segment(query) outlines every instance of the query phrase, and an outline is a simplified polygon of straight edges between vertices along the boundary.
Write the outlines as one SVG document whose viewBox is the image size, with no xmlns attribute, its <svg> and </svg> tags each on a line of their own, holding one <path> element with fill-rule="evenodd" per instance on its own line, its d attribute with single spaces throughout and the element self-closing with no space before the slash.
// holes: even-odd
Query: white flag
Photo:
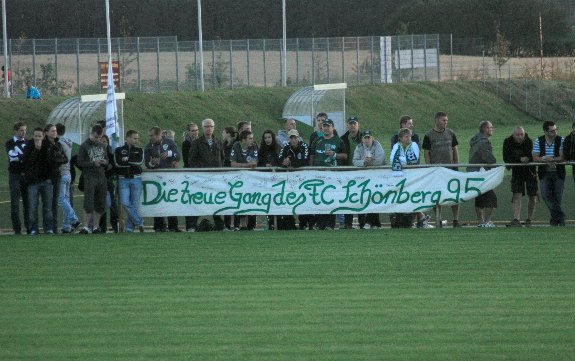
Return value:
<svg viewBox="0 0 575 361">
<path fill-rule="evenodd" d="M 119 130 L 118 121 L 117 108 L 114 85 L 113 70 L 111 61 L 109 61 L 108 66 L 107 94 L 106 113 L 106 134 L 110 140 L 110 146 L 114 149 L 119 146 Z"/>
</svg>

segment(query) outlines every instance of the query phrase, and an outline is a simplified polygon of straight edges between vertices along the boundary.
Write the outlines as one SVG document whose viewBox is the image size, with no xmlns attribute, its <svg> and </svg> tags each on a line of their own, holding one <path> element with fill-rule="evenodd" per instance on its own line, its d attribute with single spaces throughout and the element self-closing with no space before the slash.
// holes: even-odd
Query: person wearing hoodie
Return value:
<svg viewBox="0 0 575 361">
<path fill-rule="evenodd" d="M 496 159 L 493 153 L 492 145 L 489 139 L 493 134 L 494 128 L 491 122 L 487 121 L 482 121 L 479 126 L 479 132 L 470 141 L 469 164 L 492 164 L 496 163 Z M 491 220 L 492 210 L 497 207 L 497 199 L 495 191 L 491 190 L 482 194 L 475 198 L 475 210 L 477 218 L 478 227 L 487 228 L 491 228 L 496 227 Z M 469 166 L 467 170 L 469 172 L 479 171 L 480 167 Z"/>
</svg>

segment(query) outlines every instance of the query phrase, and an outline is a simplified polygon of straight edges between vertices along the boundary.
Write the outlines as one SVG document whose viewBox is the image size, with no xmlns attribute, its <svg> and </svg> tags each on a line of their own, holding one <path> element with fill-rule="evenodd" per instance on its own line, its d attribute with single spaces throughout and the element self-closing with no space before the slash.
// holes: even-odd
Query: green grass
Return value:
<svg viewBox="0 0 575 361">
<path fill-rule="evenodd" d="M 528 229 L 455 229 L 423 231 L 400 230 L 317 232 L 249 232 L 198 234 L 137 234 L 121 236 L 0 237 L 0 360 L 178 360 L 451 360 L 571 360 L 575 351 L 575 244 L 566 229 L 534 228 Z"/>
</svg>

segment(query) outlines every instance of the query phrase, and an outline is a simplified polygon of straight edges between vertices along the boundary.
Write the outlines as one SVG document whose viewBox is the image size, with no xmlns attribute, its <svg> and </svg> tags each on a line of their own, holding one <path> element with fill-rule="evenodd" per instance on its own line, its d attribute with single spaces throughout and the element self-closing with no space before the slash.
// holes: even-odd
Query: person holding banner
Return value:
<svg viewBox="0 0 575 361">
<path fill-rule="evenodd" d="M 316 140 L 310 149 L 310 165 L 317 167 L 336 167 L 339 162 L 346 162 L 348 157 L 344 142 L 343 142 L 340 137 L 334 135 L 334 122 L 330 119 L 326 119 L 323 124 L 323 129 L 324 135 Z M 322 214 L 316 216 L 317 227 L 321 230 L 333 230 L 335 227 L 336 216 L 333 214 Z"/>
<path fill-rule="evenodd" d="M 469 164 L 495 164 L 496 161 L 489 138 L 493 135 L 494 128 L 491 122 L 487 121 L 482 121 L 479 126 L 479 132 L 470 141 Z M 491 216 L 494 208 L 497 208 L 497 196 L 493 190 L 489 190 L 475 198 L 475 210 L 477 218 L 478 227 L 483 228 L 492 228 L 496 226 L 491 220 Z M 467 172 L 475 172 L 481 169 L 478 167 L 468 167 Z"/>
<path fill-rule="evenodd" d="M 379 141 L 375 140 L 369 130 L 361 132 L 361 137 L 362 141 L 358 144 L 354 151 L 353 158 L 353 165 L 358 167 L 381 166 L 385 164 L 385 152 Z M 381 221 L 378 213 L 371 213 L 367 214 L 358 214 L 358 220 L 360 229 L 377 229 L 381 227 Z"/>
<path fill-rule="evenodd" d="M 239 134 L 240 141 L 235 143 L 231 151 L 230 156 L 231 166 L 235 168 L 255 168 L 258 162 L 259 154 L 258 146 L 254 141 L 254 137 L 252 132 L 248 130 L 244 130 Z M 256 216 L 248 215 L 247 218 L 247 230 L 253 230 L 256 226 Z M 240 216 L 234 216 L 234 230 L 240 230 Z"/>
<path fill-rule="evenodd" d="M 162 136 L 162 131 L 160 127 L 154 126 L 149 129 L 149 136 L 150 142 L 145 148 L 144 152 L 145 156 L 145 164 L 148 169 L 165 169 L 176 168 L 179 160 L 180 156 L 177 146 L 172 140 Z M 182 232 L 178 227 L 178 218 L 175 216 L 170 216 L 168 220 L 167 228 L 163 217 L 154 217 L 154 231 L 159 232 L 164 232 L 167 230 L 171 232 Z"/>
<path fill-rule="evenodd" d="M 434 128 L 427 132 L 424 137 L 422 145 L 424 152 L 424 156 L 427 164 L 439 164 L 446 165 L 459 163 L 458 142 L 456 135 L 451 129 L 447 128 L 448 122 L 448 117 L 446 113 L 441 111 L 436 113 L 435 118 L 435 124 Z M 459 222 L 459 203 L 451 206 L 453 217 L 453 227 L 456 228 L 461 226 Z M 438 219 L 436 220 L 441 227 L 441 206 L 436 206 Z M 447 168 L 458 171 L 457 167 L 449 167 Z"/>
<path fill-rule="evenodd" d="M 191 168 L 221 168 L 223 164 L 223 147 L 221 142 L 214 137 L 215 122 L 210 118 L 202 120 L 203 135 L 192 142 L 190 146 L 189 160 Z M 188 216 L 186 219 L 186 228 L 187 232 L 195 232 L 197 229 L 198 216 Z M 224 223 L 221 216 L 217 215 L 213 215 L 214 225 L 214 230 L 219 231 L 224 230 Z"/>
</svg>

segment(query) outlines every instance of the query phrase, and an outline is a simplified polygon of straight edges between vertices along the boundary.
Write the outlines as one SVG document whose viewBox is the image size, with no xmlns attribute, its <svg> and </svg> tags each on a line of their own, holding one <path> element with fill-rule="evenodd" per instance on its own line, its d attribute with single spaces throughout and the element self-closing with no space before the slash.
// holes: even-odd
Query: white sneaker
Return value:
<svg viewBox="0 0 575 361">
<path fill-rule="evenodd" d="M 191 233 L 195 232 L 196 231 L 195 228 L 188 228 L 186 231 L 186 232 Z"/>
<path fill-rule="evenodd" d="M 485 225 L 482 227 L 487 228 L 495 228 L 496 226 L 493 222 L 490 221 L 483 224 Z"/>
<path fill-rule="evenodd" d="M 362 229 L 368 230 L 372 228 L 371 227 L 369 224 L 365 224 Z"/>
<path fill-rule="evenodd" d="M 434 226 L 428 223 L 426 222 L 428 221 L 425 221 L 422 226 L 421 228 L 427 229 L 431 229 L 435 228 Z"/>
</svg>

